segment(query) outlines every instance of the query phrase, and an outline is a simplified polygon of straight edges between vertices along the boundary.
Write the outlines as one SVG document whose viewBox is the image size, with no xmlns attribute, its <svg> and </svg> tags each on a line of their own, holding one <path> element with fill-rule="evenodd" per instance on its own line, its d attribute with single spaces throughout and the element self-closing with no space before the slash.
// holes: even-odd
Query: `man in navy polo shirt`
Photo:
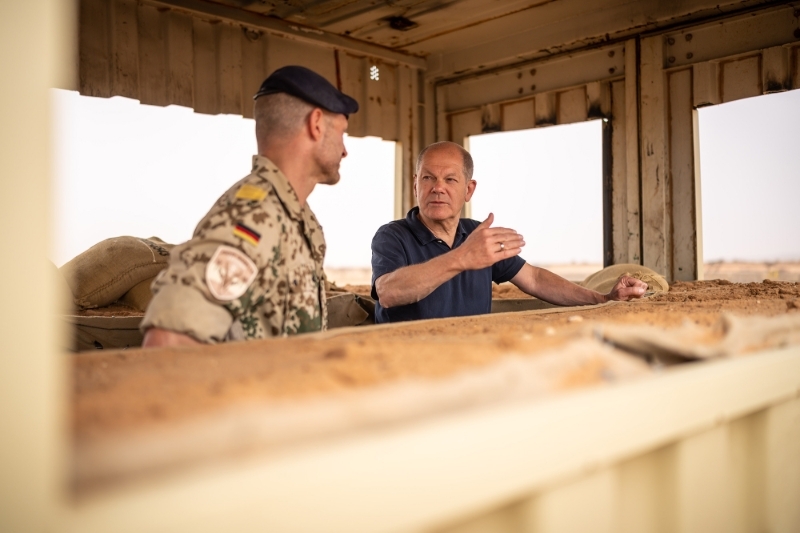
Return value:
<svg viewBox="0 0 800 533">
<path fill-rule="evenodd" d="M 500 283 L 510 281 L 523 291 L 542 300 L 559 305 L 586 305 L 641 297 L 648 286 L 642 281 L 623 275 L 612 290 L 606 295 L 578 286 L 546 270 L 528 264 L 518 255 L 525 244 L 522 236 L 512 229 L 492 227 L 493 213 L 483 222 L 460 218 L 462 208 L 475 191 L 476 181 L 472 179 L 473 162 L 469 153 L 459 145 L 451 142 L 438 142 L 421 150 L 417 161 L 414 188 L 418 206 L 409 211 L 405 219 L 391 222 L 378 230 L 372 242 L 372 296 L 376 301 L 376 322 L 381 323 L 420 319 L 475 315 L 489 313 L 491 309 L 492 282 Z"/>
</svg>

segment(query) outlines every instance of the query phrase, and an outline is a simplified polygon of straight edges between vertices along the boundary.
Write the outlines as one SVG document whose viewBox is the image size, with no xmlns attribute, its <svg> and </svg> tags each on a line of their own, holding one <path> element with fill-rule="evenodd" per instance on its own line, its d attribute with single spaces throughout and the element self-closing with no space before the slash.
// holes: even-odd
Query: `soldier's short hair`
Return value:
<svg viewBox="0 0 800 533">
<path fill-rule="evenodd" d="M 474 165 L 473 160 L 469 152 L 460 145 L 456 143 L 448 141 L 441 141 L 429 145 L 422 150 L 420 152 L 417 158 L 415 169 L 415 174 L 419 175 L 420 170 L 424 156 L 428 151 L 432 149 L 434 150 L 450 146 L 457 148 L 461 153 L 463 160 L 462 170 L 467 182 L 471 180 L 474 172 Z"/>
<path fill-rule="evenodd" d="M 254 116 L 256 124 L 256 137 L 263 141 L 283 137 L 291 137 L 302 127 L 314 107 L 313 105 L 286 93 L 275 93 L 261 96 L 255 100 L 254 109 Z"/>
</svg>

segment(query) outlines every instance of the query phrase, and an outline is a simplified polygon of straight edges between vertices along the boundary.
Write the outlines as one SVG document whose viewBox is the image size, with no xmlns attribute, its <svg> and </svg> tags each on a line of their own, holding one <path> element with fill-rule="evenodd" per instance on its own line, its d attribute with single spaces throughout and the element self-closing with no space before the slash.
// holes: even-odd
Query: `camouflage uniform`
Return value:
<svg viewBox="0 0 800 533">
<path fill-rule="evenodd" d="M 154 295 L 141 326 L 142 330 L 157 327 L 188 335 L 200 341 L 209 343 L 295 334 L 325 329 L 327 320 L 325 303 L 323 262 L 325 245 L 322 229 L 308 206 L 302 208 L 294 190 L 280 170 L 267 158 L 254 155 L 252 172 L 223 195 L 196 228 L 192 239 L 172 250 L 169 266 L 157 277 L 152 286 Z"/>
</svg>

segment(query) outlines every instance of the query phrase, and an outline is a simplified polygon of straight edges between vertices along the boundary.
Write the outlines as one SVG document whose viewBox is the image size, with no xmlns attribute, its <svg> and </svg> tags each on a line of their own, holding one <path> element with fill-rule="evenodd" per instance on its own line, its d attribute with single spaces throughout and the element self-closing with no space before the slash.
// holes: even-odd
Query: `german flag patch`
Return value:
<svg viewBox="0 0 800 533">
<path fill-rule="evenodd" d="M 255 246 L 259 243 L 261 236 L 259 233 L 240 222 L 234 227 L 233 234 L 254 246 Z"/>
</svg>

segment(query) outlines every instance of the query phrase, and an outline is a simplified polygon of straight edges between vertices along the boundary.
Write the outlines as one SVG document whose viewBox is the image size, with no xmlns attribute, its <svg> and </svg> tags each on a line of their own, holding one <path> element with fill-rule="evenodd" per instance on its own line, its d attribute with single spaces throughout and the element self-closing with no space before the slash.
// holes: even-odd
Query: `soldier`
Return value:
<svg viewBox="0 0 800 533">
<path fill-rule="evenodd" d="M 258 155 L 253 157 L 252 172 L 224 193 L 198 225 L 191 240 L 173 249 L 168 267 L 155 280 L 152 287 L 154 295 L 141 325 L 144 335 L 143 347 L 225 342 L 295 334 L 326 329 L 326 319 L 323 265 L 325 242 L 321 227 L 305 202 L 316 184 L 337 184 L 341 159 L 347 155 L 343 140 L 350 114 L 358 110 L 357 101 L 339 91 L 321 76 L 303 67 L 289 66 L 277 70 L 265 80 L 255 97 L 254 109 Z"/>
</svg>

